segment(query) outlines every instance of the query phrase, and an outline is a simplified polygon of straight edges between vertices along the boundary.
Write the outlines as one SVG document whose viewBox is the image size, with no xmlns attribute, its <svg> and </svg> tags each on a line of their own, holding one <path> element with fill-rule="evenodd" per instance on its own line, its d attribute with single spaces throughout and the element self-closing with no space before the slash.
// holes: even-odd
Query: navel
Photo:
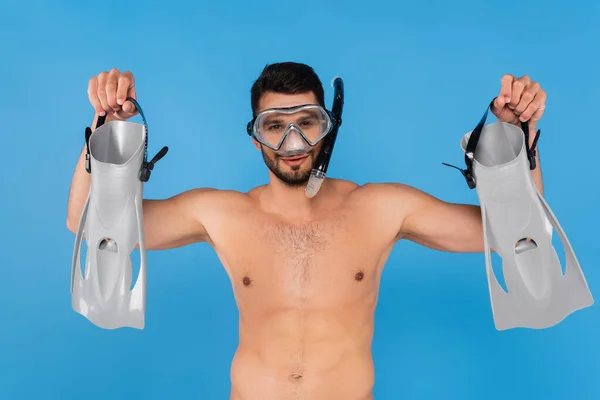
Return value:
<svg viewBox="0 0 600 400">
<path fill-rule="evenodd" d="M 242 282 L 246 287 L 250 286 L 252 282 L 250 278 L 248 276 L 244 276 Z"/>
<path fill-rule="evenodd" d="M 364 275 L 363 271 L 360 271 L 356 273 L 354 278 L 355 278 L 356 281 L 362 281 L 364 277 Z"/>
<path fill-rule="evenodd" d="M 288 378 L 290 382 L 294 383 L 298 383 L 302 380 L 303 376 L 301 373 L 291 373 Z"/>
</svg>

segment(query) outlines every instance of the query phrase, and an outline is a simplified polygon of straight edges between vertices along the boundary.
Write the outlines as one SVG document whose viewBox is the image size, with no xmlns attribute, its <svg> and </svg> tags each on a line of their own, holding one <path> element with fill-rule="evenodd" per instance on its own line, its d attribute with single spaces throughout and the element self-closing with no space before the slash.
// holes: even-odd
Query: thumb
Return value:
<svg viewBox="0 0 600 400">
<path fill-rule="evenodd" d="M 496 114 L 500 113 L 505 106 L 506 104 L 506 100 L 505 96 L 497 96 L 494 100 L 493 102 L 492 111 L 495 115 Z"/>
<path fill-rule="evenodd" d="M 120 110 L 116 111 L 115 113 L 118 119 L 125 120 L 126 120 L 136 115 L 137 111 L 136 107 L 135 106 L 131 101 L 127 100 L 122 106 Z"/>
<path fill-rule="evenodd" d="M 133 116 L 137 111 L 135 106 L 133 102 L 129 100 L 126 100 L 123 105 L 122 108 L 123 112 L 128 114 L 129 116 Z M 137 100 L 137 95 L 135 86 L 133 86 L 129 88 L 126 99 L 132 98 L 133 99 Z"/>
<path fill-rule="evenodd" d="M 135 114 L 137 111 L 137 110 L 135 106 L 132 101 L 127 100 L 123 105 L 122 108 L 123 112 L 131 116 Z"/>
</svg>

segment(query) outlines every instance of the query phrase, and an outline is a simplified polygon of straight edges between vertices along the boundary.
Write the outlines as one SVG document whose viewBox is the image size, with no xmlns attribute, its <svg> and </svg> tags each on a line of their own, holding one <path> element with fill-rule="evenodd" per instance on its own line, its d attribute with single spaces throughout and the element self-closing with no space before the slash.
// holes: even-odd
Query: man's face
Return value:
<svg viewBox="0 0 600 400">
<path fill-rule="evenodd" d="M 280 180 L 289 186 L 301 186 L 307 183 L 310 177 L 310 174 L 322 145 L 322 141 L 312 148 L 306 153 L 302 155 L 291 157 L 283 157 L 271 149 L 262 145 L 254 140 L 255 145 L 261 150 L 265 163 L 271 172 Z M 281 94 L 268 92 L 262 95 L 257 112 L 258 113 L 271 108 L 291 107 L 306 104 L 318 104 L 318 100 L 312 92 L 299 94 Z"/>
</svg>

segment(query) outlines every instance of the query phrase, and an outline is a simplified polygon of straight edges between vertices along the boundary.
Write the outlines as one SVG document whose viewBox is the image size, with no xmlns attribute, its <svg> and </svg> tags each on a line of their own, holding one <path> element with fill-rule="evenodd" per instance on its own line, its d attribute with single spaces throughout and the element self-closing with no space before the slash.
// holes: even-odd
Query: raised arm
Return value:
<svg viewBox="0 0 600 400">
<path fill-rule="evenodd" d="M 388 183 L 379 185 L 378 192 L 386 199 L 380 202 L 384 206 L 380 209 L 386 214 L 387 218 L 383 219 L 386 223 L 395 225 L 396 239 L 406 239 L 436 250 L 465 253 L 484 251 L 482 219 L 480 206 L 476 205 L 450 203 L 441 200 L 422 191 L 412 187 L 400 184 Z M 541 193 L 541 180 L 538 163 L 537 168 L 532 173 L 540 178 L 534 179 Z"/>
<path fill-rule="evenodd" d="M 196 242 L 210 240 L 202 222 L 204 213 L 210 212 L 214 197 L 209 194 L 215 189 L 194 189 L 164 200 L 143 200 L 145 245 L 147 249 L 164 249 L 178 247 Z M 125 120 L 135 115 L 137 111 L 132 103 L 122 101 L 128 97 L 136 98 L 133 74 L 126 72 L 121 74 L 118 70 L 114 69 L 109 72 L 104 72 L 91 79 L 88 88 L 88 94 L 91 103 L 96 111 L 92 125 L 94 129 L 99 115 L 106 115 L 106 121 L 117 119 Z M 66 223 L 69 230 L 73 232 L 77 231 L 80 218 L 90 187 L 90 176 L 85 169 L 85 156 L 86 150 L 85 144 L 75 168 L 70 190 Z"/>
<path fill-rule="evenodd" d="M 397 239 L 404 238 L 438 250 L 453 252 L 484 252 L 482 220 L 480 206 L 449 203 L 438 199 L 419 190 L 401 184 L 386 184 L 382 190 L 387 198 L 384 202 L 390 222 L 397 224 Z M 541 117 L 545 107 L 546 95 L 539 85 L 526 76 L 517 79 L 511 75 L 505 75 L 501 81 L 501 90 L 491 110 L 499 120 L 517 125 L 524 121 L 529 121 L 530 135 L 530 146 L 535 138 L 536 124 Z M 543 194 L 543 186 L 539 156 L 539 152 L 536 152 L 536 168 L 531 172 L 533 180 L 539 191 Z"/>
<path fill-rule="evenodd" d="M 482 220 L 480 207 L 476 205 L 447 203 L 417 189 L 396 187 L 398 201 L 401 197 L 407 206 L 407 213 L 405 219 L 401 221 L 398 230 L 398 238 L 406 239 L 436 250 L 465 253 L 472 252 L 480 252 L 484 251 Z"/>
</svg>

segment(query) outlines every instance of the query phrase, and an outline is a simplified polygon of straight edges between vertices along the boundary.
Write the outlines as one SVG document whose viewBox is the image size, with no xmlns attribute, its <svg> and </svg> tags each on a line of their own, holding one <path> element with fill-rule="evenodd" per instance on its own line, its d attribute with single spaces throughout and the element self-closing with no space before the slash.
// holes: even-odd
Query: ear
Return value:
<svg viewBox="0 0 600 400">
<path fill-rule="evenodd" d="M 251 139 L 253 143 L 258 150 L 261 150 L 261 146 L 259 142 L 255 139 L 253 138 Z"/>
</svg>

